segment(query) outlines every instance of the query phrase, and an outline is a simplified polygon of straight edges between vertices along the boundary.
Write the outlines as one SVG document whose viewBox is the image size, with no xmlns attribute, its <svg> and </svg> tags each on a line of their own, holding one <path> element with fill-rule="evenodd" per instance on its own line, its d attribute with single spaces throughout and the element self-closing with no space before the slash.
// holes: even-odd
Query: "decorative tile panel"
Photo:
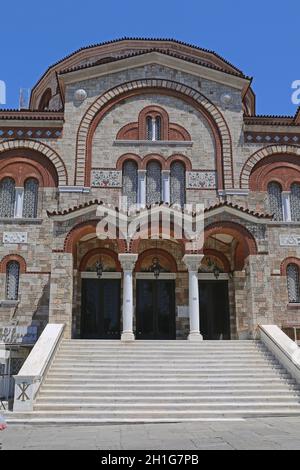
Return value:
<svg viewBox="0 0 300 470">
<path fill-rule="evenodd" d="M 216 172 L 214 171 L 188 171 L 190 172 L 186 172 L 186 188 L 189 189 L 215 189 L 216 187 Z"/>
<path fill-rule="evenodd" d="M 101 187 L 120 188 L 122 185 L 122 172 L 118 170 L 107 170 L 94 169 L 92 172 L 91 179 L 91 183 L 93 187 Z"/>
</svg>

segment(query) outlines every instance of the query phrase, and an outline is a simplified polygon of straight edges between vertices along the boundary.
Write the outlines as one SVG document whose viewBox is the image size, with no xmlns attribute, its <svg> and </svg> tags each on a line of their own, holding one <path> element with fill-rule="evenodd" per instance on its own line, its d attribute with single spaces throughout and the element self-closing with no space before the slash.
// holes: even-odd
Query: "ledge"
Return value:
<svg viewBox="0 0 300 470">
<path fill-rule="evenodd" d="M 21 301 L 17 300 L 0 300 L 0 308 L 3 307 L 16 307 L 19 303 Z"/>
<path fill-rule="evenodd" d="M 124 146 L 122 145 L 133 146 L 131 145 L 138 146 L 155 146 L 153 147 L 162 146 L 170 146 L 175 147 L 173 146 L 186 147 L 192 147 L 194 142 L 192 141 L 167 141 L 159 140 L 161 141 L 140 140 L 115 140 L 113 145 L 117 145 Z"/>
<path fill-rule="evenodd" d="M 300 309 L 300 303 L 288 303 L 287 306 L 288 309 Z"/>
<path fill-rule="evenodd" d="M 33 219 L 29 218 L 0 218 L 0 224 L 5 225 L 37 225 L 42 224 L 43 220 L 42 218 L 37 218 Z"/>
</svg>

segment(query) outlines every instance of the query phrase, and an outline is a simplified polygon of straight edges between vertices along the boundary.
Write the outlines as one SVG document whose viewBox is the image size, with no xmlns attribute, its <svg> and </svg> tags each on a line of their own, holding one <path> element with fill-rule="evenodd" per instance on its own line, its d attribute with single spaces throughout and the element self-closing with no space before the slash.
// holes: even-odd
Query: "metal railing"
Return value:
<svg viewBox="0 0 300 470">
<path fill-rule="evenodd" d="M 8 402 L 13 398 L 14 394 L 14 379 L 12 375 L 8 374 L 0 374 L 0 410 L 2 407 L 4 402 Z"/>
</svg>

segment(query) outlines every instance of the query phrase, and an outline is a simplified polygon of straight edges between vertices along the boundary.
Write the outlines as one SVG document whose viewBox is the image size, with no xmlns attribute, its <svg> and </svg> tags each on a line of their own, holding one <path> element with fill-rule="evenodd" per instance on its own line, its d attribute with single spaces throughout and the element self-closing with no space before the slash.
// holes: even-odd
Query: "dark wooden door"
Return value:
<svg viewBox="0 0 300 470">
<path fill-rule="evenodd" d="M 229 311 L 228 288 L 228 282 L 219 280 L 200 280 L 199 285 L 200 320 L 200 330 L 205 340 L 230 339 L 230 322 Z"/>
<path fill-rule="evenodd" d="M 88 339 L 120 339 L 120 280 L 110 279 L 82 279 L 82 303 L 81 326 L 81 337 Z"/>
<path fill-rule="evenodd" d="M 136 324 L 136 339 L 175 339 L 176 334 L 175 321 L 175 281 L 171 280 L 161 280 L 137 280 Z"/>
</svg>

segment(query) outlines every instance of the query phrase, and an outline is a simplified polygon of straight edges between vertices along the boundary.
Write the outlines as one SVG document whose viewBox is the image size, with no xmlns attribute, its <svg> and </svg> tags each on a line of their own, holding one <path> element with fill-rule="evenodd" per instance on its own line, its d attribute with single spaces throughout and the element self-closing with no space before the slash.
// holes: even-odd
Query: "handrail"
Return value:
<svg viewBox="0 0 300 470">
<path fill-rule="evenodd" d="M 300 349 L 297 344 L 288 337 L 278 326 L 274 325 L 259 325 L 259 329 L 260 337 L 262 341 L 265 345 L 275 356 L 281 364 L 285 367 L 298 383 L 300 383 Z"/>
</svg>

